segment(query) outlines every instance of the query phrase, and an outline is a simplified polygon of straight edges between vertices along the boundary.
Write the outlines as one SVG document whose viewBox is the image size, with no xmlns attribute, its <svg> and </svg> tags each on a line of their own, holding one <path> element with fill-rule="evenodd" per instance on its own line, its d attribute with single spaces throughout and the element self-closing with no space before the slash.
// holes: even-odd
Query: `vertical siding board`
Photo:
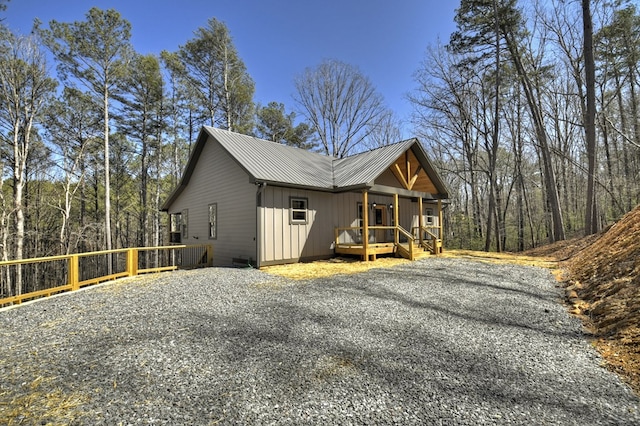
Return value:
<svg viewBox="0 0 640 426">
<path fill-rule="evenodd" d="M 280 260 L 283 256 L 283 242 L 282 212 L 281 206 L 282 200 L 282 188 L 272 188 L 274 196 L 273 195 L 271 209 L 273 213 L 272 228 L 273 232 L 272 233 L 273 260 Z"/>
<path fill-rule="evenodd" d="M 265 249 L 265 256 L 264 260 L 268 262 L 274 260 L 273 233 L 273 208 L 271 207 L 273 202 L 273 188 L 267 186 L 265 190 L 263 201 L 264 221 L 262 240 L 262 245 Z"/>
<path fill-rule="evenodd" d="M 277 260 L 282 260 L 291 258 L 291 233 L 288 215 L 289 215 L 288 208 L 285 207 L 285 198 L 287 199 L 286 202 L 288 202 L 288 195 L 284 188 L 277 188 L 278 196 L 276 200 L 277 204 L 274 205 L 276 216 L 276 226 L 279 228 Z"/>
<path fill-rule="evenodd" d="M 414 210 L 418 211 L 417 210 L 417 203 L 413 203 L 410 199 L 400 199 L 401 206 L 400 217 L 401 226 L 410 232 L 413 225 L 413 221 L 415 213 Z M 416 217 L 416 223 L 417 221 L 417 215 Z"/>
<path fill-rule="evenodd" d="M 295 224 L 297 225 L 289 225 L 290 233 L 290 252 L 289 254 L 290 258 L 299 258 L 299 243 L 300 235 L 299 237 L 301 225 Z M 297 192 L 291 191 L 287 191 L 287 201 L 288 203 L 289 197 L 294 196 L 298 197 L 300 196 Z M 287 217 L 288 215 L 288 206 L 287 204 Z"/>
</svg>

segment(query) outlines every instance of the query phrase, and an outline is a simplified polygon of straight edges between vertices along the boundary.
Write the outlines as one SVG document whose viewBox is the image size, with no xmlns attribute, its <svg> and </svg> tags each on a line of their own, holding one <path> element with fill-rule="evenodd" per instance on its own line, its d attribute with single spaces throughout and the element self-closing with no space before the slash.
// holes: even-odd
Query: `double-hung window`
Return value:
<svg viewBox="0 0 640 426">
<path fill-rule="evenodd" d="M 290 224 L 304 224 L 308 223 L 308 198 L 290 197 Z"/>
</svg>

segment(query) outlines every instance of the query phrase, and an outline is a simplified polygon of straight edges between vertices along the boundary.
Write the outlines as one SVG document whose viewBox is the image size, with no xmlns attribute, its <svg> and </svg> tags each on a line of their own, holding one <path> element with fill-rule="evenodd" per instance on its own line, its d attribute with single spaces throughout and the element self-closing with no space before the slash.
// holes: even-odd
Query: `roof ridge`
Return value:
<svg viewBox="0 0 640 426">
<path fill-rule="evenodd" d="M 211 126 L 203 126 L 211 130 L 225 132 L 231 135 L 239 135 L 243 137 L 251 138 L 255 140 L 260 142 L 264 142 L 274 144 L 285 149 L 297 150 L 302 152 L 308 154 L 318 157 L 325 158 L 334 158 L 320 153 L 308 150 L 298 147 L 266 139 L 260 138 L 254 135 L 250 135 L 242 133 L 234 132 L 227 129 L 224 129 Z"/>
<path fill-rule="evenodd" d="M 373 152 L 377 150 L 383 149 L 401 144 L 409 142 L 416 142 L 418 141 L 416 137 L 413 137 L 406 139 L 385 145 L 373 148 L 371 148 L 367 150 L 352 154 L 342 158 L 342 159 L 346 159 Z"/>
</svg>

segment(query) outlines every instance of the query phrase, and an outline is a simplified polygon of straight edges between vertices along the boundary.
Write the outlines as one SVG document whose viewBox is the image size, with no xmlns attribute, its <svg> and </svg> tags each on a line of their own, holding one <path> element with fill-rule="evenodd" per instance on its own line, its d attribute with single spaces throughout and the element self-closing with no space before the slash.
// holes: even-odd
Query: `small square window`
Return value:
<svg viewBox="0 0 640 426">
<path fill-rule="evenodd" d="M 308 221 L 307 213 L 308 214 L 308 198 L 295 198 L 291 197 L 290 200 L 290 224 L 306 224 Z"/>
</svg>

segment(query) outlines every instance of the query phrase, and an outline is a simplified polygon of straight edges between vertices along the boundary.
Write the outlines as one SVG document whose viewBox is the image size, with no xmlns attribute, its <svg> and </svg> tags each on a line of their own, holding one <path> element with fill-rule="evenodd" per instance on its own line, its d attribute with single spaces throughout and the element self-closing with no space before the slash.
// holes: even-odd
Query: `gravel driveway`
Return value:
<svg viewBox="0 0 640 426">
<path fill-rule="evenodd" d="M 640 424 L 639 400 L 617 377 L 601 367 L 602 361 L 582 334 L 579 322 L 567 314 L 551 274 L 543 269 L 434 257 L 390 268 L 308 281 L 291 281 L 255 270 L 214 268 L 170 273 L 125 280 L 0 312 L 0 421 L 24 424 L 164 424 L 171 425 L 254 424 L 523 424 L 593 425 L 598 424 Z"/>
</svg>

